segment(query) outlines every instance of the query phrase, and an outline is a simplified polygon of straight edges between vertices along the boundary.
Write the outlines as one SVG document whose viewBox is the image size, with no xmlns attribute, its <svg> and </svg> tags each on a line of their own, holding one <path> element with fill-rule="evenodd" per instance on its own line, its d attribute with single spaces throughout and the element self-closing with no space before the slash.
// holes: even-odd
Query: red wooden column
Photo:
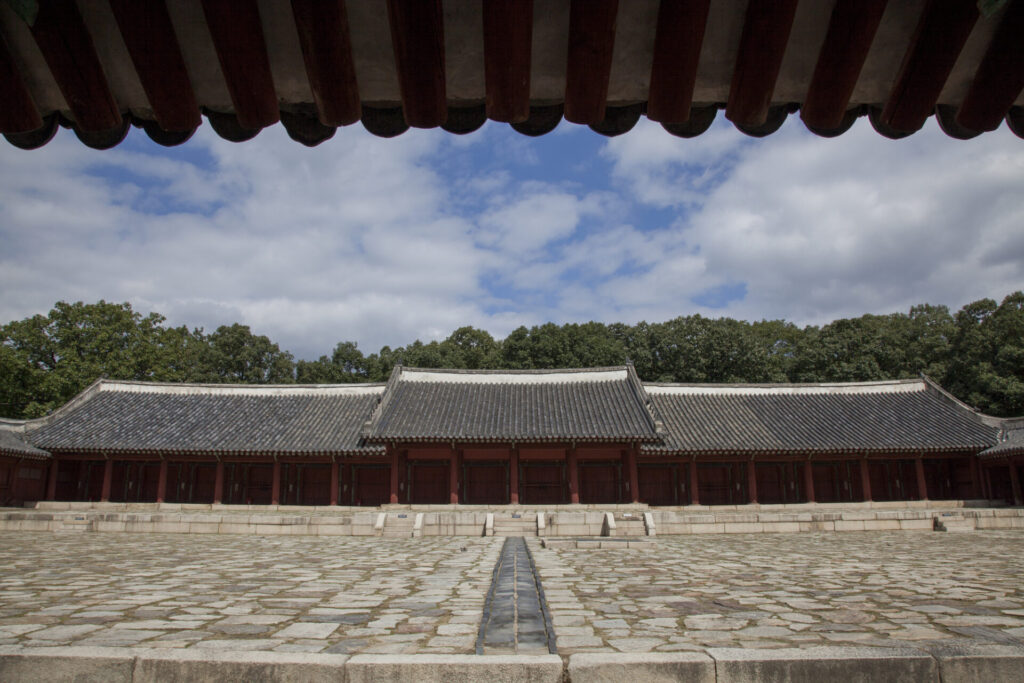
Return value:
<svg viewBox="0 0 1024 683">
<path fill-rule="evenodd" d="M 273 467 L 273 472 L 271 505 L 280 505 L 281 477 L 281 462 L 275 460 Z"/>
<path fill-rule="evenodd" d="M 691 493 L 690 498 L 690 504 L 695 505 L 700 505 L 699 495 L 698 468 L 697 469 L 696 457 L 695 457 L 689 461 L 689 473 L 690 489 Z"/>
<path fill-rule="evenodd" d="M 814 503 L 816 500 L 814 488 L 812 463 L 810 459 L 804 461 L 804 481 L 806 493 L 806 499 L 808 503 Z"/>
<path fill-rule="evenodd" d="M 48 474 L 46 498 L 48 500 L 55 500 L 58 468 L 58 462 L 56 459 L 52 461 Z"/>
<path fill-rule="evenodd" d="M 629 495 L 630 502 L 635 503 L 639 502 L 638 468 L 637 465 L 637 447 L 627 450 L 627 459 Z"/>
<path fill-rule="evenodd" d="M 861 458 L 859 462 L 860 468 L 860 473 L 862 489 L 862 493 L 864 501 L 871 501 L 872 499 L 869 465 L 867 458 Z"/>
<path fill-rule="evenodd" d="M 220 504 L 223 499 L 224 477 L 224 461 L 218 460 L 216 464 L 215 475 L 215 487 L 213 500 L 214 504 Z"/>
<path fill-rule="evenodd" d="M 1022 489 L 1020 479 L 1018 475 L 1018 469 L 1016 464 L 1012 460 L 1008 462 L 1010 474 L 1012 493 L 1015 505 L 1020 505 L 1024 504 L 1024 495 L 1022 495 Z"/>
<path fill-rule="evenodd" d="M 928 500 L 928 495 L 927 486 L 924 473 L 922 456 L 915 459 L 915 470 L 917 483 L 918 495 L 918 500 Z"/>
<path fill-rule="evenodd" d="M 458 484 L 459 486 L 459 478 L 460 450 L 453 450 L 450 459 L 449 495 L 450 503 L 454 505 L 459 503 Z"/>
<path fill-rule="evenodd" d="M 163 503 L 165 498 L 167 481 L 168 464 L 165 458 L 160 463 L 156 500 L 157 503 Z"/>
<path fill-rule="evenodd" d="M 336 460 L 332 460 L 330 474 L 330 505 L 334 506 L 338 505 L 339 497 L 339 465 Z"/>
<path fill-rule="evenodd" d="M 104 465 L 104 469 L 101 493 L 101 502 L 105 502 L 109 501 L 112 481 L 112 460 L 106 459 Z"/>
<path fill-rule="evenodd" d="M 972 496 L 975 498 L 980 498 L 984 497 L 981 480 L 980 468 L 977 456 L 969 456 L 970 469 L 972 482 Z"/>
<path fill-rule="evenodd" d="M 519 454 L 518 447 L 513 446 L 511 450 L 509 467 L 510 467 L 509 475 L 510 487 L 510 504 L 519 504 Z"/>
<path fill-rule="evenodd" d="M 575 504 L 579 504 L 579 476 L 577 456 L 575 446 L 568 451 L 569 479 L 570 503 Z"/>
<path fill-rule="evenodd" d="M 748 502 L 752 504 L 758 503 L 757 487 L 755 462 L 752 458 L 747 464 L 748 494 Z"/>
<path fill-rule="evenodd" d="M 389 503 L 393 504 L 398 504 L 398 496 L 399 464 L 398 451 L 393 448 L 391 455 L 390 489 Z"/>
</svg>

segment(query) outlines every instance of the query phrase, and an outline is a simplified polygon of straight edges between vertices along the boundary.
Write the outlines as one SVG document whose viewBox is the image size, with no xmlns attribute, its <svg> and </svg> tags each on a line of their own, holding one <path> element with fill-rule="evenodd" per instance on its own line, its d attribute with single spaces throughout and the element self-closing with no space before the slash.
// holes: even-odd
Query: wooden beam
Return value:
<svg viewBox="0 0 1024 683">
<path fill-rule="evenodd" d="M 944 85 L 979 15 L 976 3 L 969 0 L 928 0 L 924 8 L 892 89 L 879 117 L 881 123 L 896 131 L 913 132 L 921 128 L 933 110 Z"/>
<path fill-rule="evenodd" d="M 0 97 L 3 101 L 3 106 L 0 106 L 0 133 L 22 133 L 40 129 L 43 125 L 43 120 L 8 50 L 5 39 L 0 34 Z"/>
<path fill-rule="evenodd" d="M 752 2 L 748 5 L 733 74 L 725 116 L 733 123 L 755 129 L 766 122 L 772 97 L 796 12 L 797 0 L 779 0 L 775 2 Z"/>
<path fill-rule="evenodd" d="M 409 126 L 421 128 L 437 127 L 444 123 L 447 117 L 444 35 L 441 0 L 388 0 L 387 5 L 393 47 L 405 119 Z"/>
<path fill-rule="evenodd" d="M 648 119 L 664 123 L 686 123 L 689 119 L 699 59 L 705 31 L 710 0 L 661 1 L 658 17 L 647 107 Z"/>
<path fill-rule="evenodd" d="M 157 122 L 163 130 L 170 132 L 185 132 L 193 130 L 201 124 L 200 112 L 178 41 L 164 1 L 110 0 L 110 5 L 136 72 L 140 80 Z"/>
<path fill-rule="evenodd" d="M 361 104 L 352 53 L 350 29 L 344 0 L 292 0 L 291 4 L 301 46 L 307 76 L 317 107 L 319 120 L 323 125 L 334 127 L 353 124 L 360 119 Z"/>
<path fill-rule="evenodd" d="M 839 129 L 843 123 L 855 85 L 859 77 L 887 4 L 887 0 L 837 0 L 832 12 L 825 40 L 821 48 L 808 91 L 801 108 L 801 118 L 809 127 L 826 130 Z"/>
<path fill-rule="evenodd" d="M 122 120 L 119 107 L 109 87 L 91 38 L 87 30 L 74 0 L 53 0 L 39 3 L 39 11 L 31 32 L 79 128 L 88 132 L 104 131 L 120 127 Z"/>
<path fill-rule="evenodd" d="M 278 103 L 256 0 L 202 0 L 204 13 L 227 87 L 240 125 L 244 128 L 258 130 L 279 121 Z"/>
<path fill-rule="evenodd" d="M 564 116 L 569 121 L 581 124 L 599 124 L 604 118 L 615 37 L 618 0 L 571 0 Z"/>
<path fill-rule="evenodd" d="M 526 121 L 530 114 L 530 75 L 532 46 L 533 0 L 498 0 L 482 3 L 487 117 L 493 120 L 510 123 Z"/>
<path fill-rule="evenodd" d="M 956 115 L 956 121 L 965 128 L 979 132 L 996 130 L 1024 87 L 1024 0 L 1013 0 L 1005 12 L 973 79 L 971 86 Z"/>
</svg>

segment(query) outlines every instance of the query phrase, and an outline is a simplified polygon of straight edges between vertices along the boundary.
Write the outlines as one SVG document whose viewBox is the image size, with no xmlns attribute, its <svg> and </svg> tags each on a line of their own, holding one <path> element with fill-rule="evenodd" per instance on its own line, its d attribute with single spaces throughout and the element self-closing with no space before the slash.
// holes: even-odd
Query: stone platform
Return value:
<svg viewBox="0 0 1024 683">
<path fill-rule="evenodd" d="M 508 680 L 557 681 L 636 680 L 780 680 L 784 679 L 984 681 L 1019 680 L 1024 665 L 1024 534 L 1017 530 L 980 530 L 966 534 L 890 532 L 660 536 L 643 550 L 630 548 L 631 540 L 597 553 L 577 548 L 544 548 L 540 538 L 526 538 L 550 615 L 558 654 L 476 655 L 475 645 L 505 538 L 438 536 L 417 538 L 0 532 L 0 680 L 149 680 L 231 678 L 274 680 Z"/>
<path fill-rule="evenodd" d="M 157 533 L 340 536 L 370 536 L 408 538 L 436 536 L 642 537 L 670 535 L 816 532 L 820 531 L 957 530 L 1024 528 L 1024 508 L 992 507 L 988 501 L 914 501 L 825 504 L 657 507 L 642 505 L 568 505 L 534 506 L 391 505 L 378 508 L 289 506 L 260 506 L 40 502 L 33 508 L 0 510 L 0 530 L 134 532 Z"/>
</svg>

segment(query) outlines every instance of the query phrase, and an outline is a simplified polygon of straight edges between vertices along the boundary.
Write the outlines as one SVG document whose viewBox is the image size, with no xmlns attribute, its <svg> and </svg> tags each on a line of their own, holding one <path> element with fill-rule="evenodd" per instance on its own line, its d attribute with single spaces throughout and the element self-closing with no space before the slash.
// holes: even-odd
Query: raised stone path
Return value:
<svg viewBox="0 0 1024 683">
<path fill-rule="evenodd" d="M 477 654 L 492 653 L 556 653 L 555 638 L 530 552 L 522 537 L 510 537 L 505 539 L 499 560 L 495 567 L 493 579 L 482 618 L 476 649 Z"/>
<path fill-rule="evenodd" d="M 0 680 L 16 680 L 21 653 L 102 652 L 138 673 L 140 662 L 252 657 L 288 659 L 310 656 L 326 668 L 339 655 L 352 681 L 360 667 L 413 660 L 421 668 L 433 656 L 498 661 L 473 654 L 504 537 L 365 538 L 273 537 L 220 535 L 0 532 Z M 969 533 L 891 532 L 660 536 L 642 549 L 623 547 L 596 550 L 543 548 L 539 538 L 527 539 L 551 614 L 559 652 L 573 681 L 586 680 L 587 665 L 604 676 L 632 656 L 631 666 L 711 666 L 711 681 L 777 651 L 779 662 L 823 662 L 838 656 L 925 667 L 922 680 L 933 680 L 941 653 L 999 652 L 1010 671 L 1024 671 L 1024 532 L 978 531 Z M 525 575 L 512 545 L 513 578 Z M 532 660 L 517 653 L 518 671 Z"/>
</svg>

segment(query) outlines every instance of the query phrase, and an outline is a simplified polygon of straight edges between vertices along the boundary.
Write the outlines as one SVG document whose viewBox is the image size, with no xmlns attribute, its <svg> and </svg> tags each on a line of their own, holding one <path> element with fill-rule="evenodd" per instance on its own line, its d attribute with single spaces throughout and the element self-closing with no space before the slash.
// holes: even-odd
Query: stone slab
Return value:
<svg viewBox="0 0 1024 683">
<path fill-rule="evenodd" d="M 378 681 L 387 681 L 391 683 L 472 683 L 478 681 L 513 683 L 558 683 L 562 681 L 563 663 L 560 657 L 556 655 L 357 655 L 350 658 L 345 667 L 348 683 L 372 683 Z"/>
<path fill-rule="evenodd" d="M 344 666 L 349 657 L 342 655 L 260 652 L 252 652 L 175 650 L 167 651 L 154 650 L 144 653 L 140 651 L 136 663 L 133 683 L 174 683 L 179 682 L 253 681 L 289 683 L 330 683 L 345 680 Z"/>
<path fill-rule="evenodd" d="M 120 648 L 90 647 L 68 647 L 22 648 L 14 646 L 0 646 L 0 681 L 17 681 L 21 683 L 52 683 L 62 681 L 73 681 L 77 683 L 129 683 L 132 679 L 135 656 L 132 651 Z"/>
<path fill-rule="evenodd" d="M 804 649 L 790 648 L 774 649 L 710 648 L 706 651 L 715 661 L 717 680 L 733 683 L 762 683 L 770 681 L 790 681 L 796 683 L 820 683 L 824 681 L 841 681 L 845 683 L 878 683 L 886 681 L 901 683 L 912 681 L 939 681 L 938 664 L 928 653 L 909 648 L 812 647 Z"/>
<path fill-rule="evenodd" d="M 636 683 L 673 683 L 679 681 L 698 683 L 716 683 L 715 661 L 705 654 L 693 652 L 676 653 L 653 653 L 623 654 L 601 653 L 574 654 L 569 659 L 568 672 L 571 683 L 620 683 L 627 680 Z"/>
</svg>

